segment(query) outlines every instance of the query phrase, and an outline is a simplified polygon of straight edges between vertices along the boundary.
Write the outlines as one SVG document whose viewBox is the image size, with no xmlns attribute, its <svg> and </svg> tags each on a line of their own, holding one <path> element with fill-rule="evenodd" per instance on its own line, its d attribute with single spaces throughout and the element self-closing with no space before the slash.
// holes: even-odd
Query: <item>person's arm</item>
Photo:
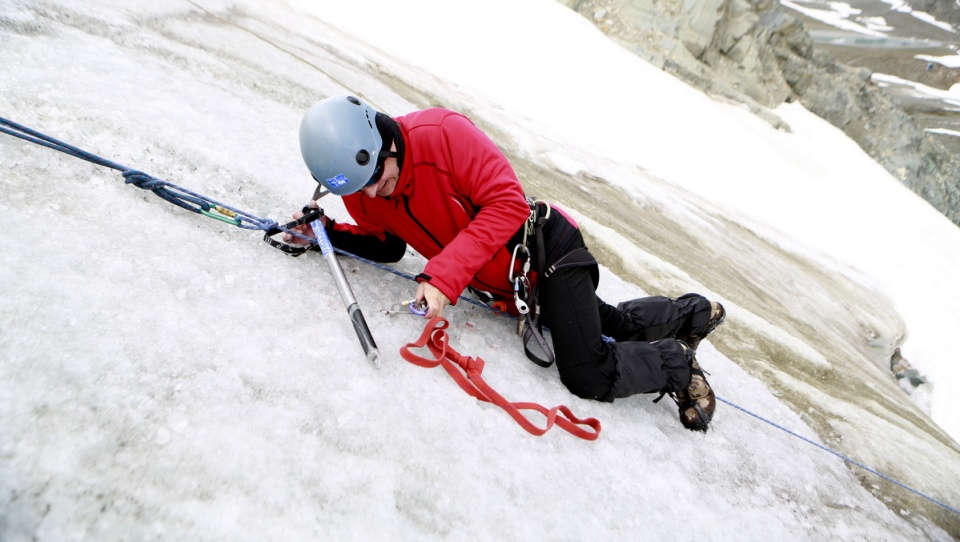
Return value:
<svg viewBox="0 0 960 542">
<path fill-rule="evenodd" d="M 454 304 L 476 273 L 491 261 L 498 250 L 502 249 L 529 216 L 529 208 L 519 181 L 507 159 L 491 140 L 465 117 L 453 115 L 444 119 L 441 129 L 443 146 L 450 159 L 449 164 L 454 186 L 473 208 L 476 213 L 471 223 L 427 263 L 421 278 L 437 289 Z"/>
<path fill-rule="evenodd" d="M 399 261 L 405 254 L 407 245 L 402 239 L 386 231 L 381 235 L 363 234 L 356 231 L 351 225 L 338 223 L 331 219 L 327 231 L 329 239 L 334 247 L 357 256 L 370 260 L 383 263 L 391 263 Z"/>
<path fill-rule="evenodd" d="M 332 245 L 336 248 L 366 259 L 382 263 L 391 263 L 399 261 L 404 255 L 406 251 L 406 243 L 398 237 L 387 232 L 383 232 L 379 235 L 364 233 L 355 226 L 343 223 L 338 223 L 333 219 L 324 215 L 321 220 Z M 293 228 L 302 236 L 316 239 L 308 223 Z M 306 241 L 286 233 L 283 237 L 284 241 L 300 245 L 307 245 Z M 297 211 L 292 215 L 295 220 L 304 216 L 303 211 Z M 309 207 L 318 208 L 316 200 L 310 202 Z"/>
</svg>

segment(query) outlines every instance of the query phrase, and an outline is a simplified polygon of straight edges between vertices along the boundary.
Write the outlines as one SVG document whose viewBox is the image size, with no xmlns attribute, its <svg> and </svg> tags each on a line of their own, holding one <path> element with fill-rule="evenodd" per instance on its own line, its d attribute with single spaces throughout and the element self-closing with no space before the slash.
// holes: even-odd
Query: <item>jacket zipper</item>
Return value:
<svg viewBox="0 0 960 542">
<path fill-rule="evenodd" d="M 445 247 L 413 214 L 409 206 L 409 198 L 404 197 L 404 206 L 406 211 L 408 215 L 417 226 L 421 229 L 439 246 L 442 251 Z"/>
<path fill-rule="evenodd" d="M 445 247 L 413 214 L 409 206 L 409 198 L 403 197 L 405 211 L 412 221 L 438 245 L 442 251 Z M 510 292 L 481 282 L 474 276 L 471 280 L 484 285 L 483 286 L 487 288 L 487 290 L 501 294 L 509 297 Z"/>
</svg>

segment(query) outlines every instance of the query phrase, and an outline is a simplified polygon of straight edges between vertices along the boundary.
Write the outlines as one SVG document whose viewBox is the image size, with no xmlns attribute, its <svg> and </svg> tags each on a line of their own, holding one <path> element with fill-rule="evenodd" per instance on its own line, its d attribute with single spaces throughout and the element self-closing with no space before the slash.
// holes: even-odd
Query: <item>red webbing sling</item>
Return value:
<svg viewBox="0 0 960 542">
<path fill-rule="evenodd" d="M 479 400 L 492 403 L 502 408 L 529 433 L 539 436 L 544 434 L 556 425 L 577 437 L 587 440 L 597 440 L 601 429 L 600 422 L 594 418 L 580 419 L 573 415 L 569 408 L 562 405 L 548 409 L 536 403 L 520 402 L 510 403 L 488 385 L 481 376 L 485 361 L 481 359 L 462 355 L 449 346 L 448 336 L 445 330 L 449 325 L 448 321 L 441 317 L 434 317 L 426 325 L 419 339 L 400 348 L 400 355 L 409 362 L 422 367 L 431 368 L 441 365 L 467 393 Z M 536 410 L 546 417 L 547 423 L 543 429 L 532 424 L 520 410 Z M 409 352 L 411 348 L 421 348 L 426 346 L 435 358 L 431 360 Z"/>
</svg>

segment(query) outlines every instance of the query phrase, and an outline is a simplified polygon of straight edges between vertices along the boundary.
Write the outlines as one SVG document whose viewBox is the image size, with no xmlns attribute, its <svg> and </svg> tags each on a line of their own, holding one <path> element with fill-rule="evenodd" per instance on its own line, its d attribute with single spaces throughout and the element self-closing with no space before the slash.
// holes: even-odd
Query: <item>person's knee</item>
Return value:
<svg viewBox="0 0 960 542">
<path fill-rule="evenodd" d="M 609 397 L 613 382 L 613 375 L 607 375 L 600 371 L 594 364 L 583 364 L 561 370 L 560 375 L 561 381 L 570 392 L 581 398 L 602 401 L 612 401 Z"/>
</svg>

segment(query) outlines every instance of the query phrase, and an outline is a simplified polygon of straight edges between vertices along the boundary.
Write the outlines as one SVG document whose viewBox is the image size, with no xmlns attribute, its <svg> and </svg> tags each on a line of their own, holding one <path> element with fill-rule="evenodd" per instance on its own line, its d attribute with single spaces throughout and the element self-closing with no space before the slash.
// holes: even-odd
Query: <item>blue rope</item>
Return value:
<svg viewBox="0 0 960 542">
<path fill-rule="evenodd" d="M 814 441 L 744 408 L 732 402 L 717 396 L 716 399 L 759 420 L 771 425 L 776 428 L 781 430 L 792 436 L 804 441 L 843 460 L 871 473 L 934 503 L 956 514 L 960 515 L 960 510 L 952 507 L 934 498 L 912 488 L 898 481 L 848 457 Z"/>
<path fill-rule="evenodd" d="M 275 221 L 258 217 L 139 171 L 100 157 L 4 118 L 0 116 L 0 131 L 21 139 L 65 153 L 92 163 L 122 172 L 126 183 L 151 191 L 165 200 L 187 210 L 220 219 L 244 229 L 265 230 L 276 229 L 312 243 L 314 240 L 281 226 Z M 729 401 L 717 395 L 716 399 L 837 457 L 890 482 L 959 515 L 959 510 L 887 476 L 877 471 Z M 409 274 L 334 247 L 335 252 L 415 282 L 415 277 Z M 503 315 L 512 316 L 477 300 L 460 295 L 459 299 L 481 308 Z M 238 217 L 233 221 L 225 220 L 210 213 L 218 207 L 230 211 Z"/>
<path fill-rule="evenodd" d="M 120 171 L 128 184 L 150 191 L 167 201 L 187 210 L 212 217 L 232 224 L 244 229 L 265 230 L 278 226 L 275 221 L 258 217 L 137 170 L 122 165 L 98 156 L 4 118 L 0 117 L 0 131 L 27 141 L 76 157 L 94 164 Z M 234 214 L 231 220 L 226 218 L 227 214 L 213 215 L 213 211 L 221 212 L 217 209 L 225 209 Z"/>
<path fill-rule="evenodd" d="M 262 218 L 188 190 L 140 171 L 121 165 L 0 116 L 0 132 L 79 158 L 88 162 L 122 172 L 125 182 L 139 188 L 151 191 L 165 200 L 187 210 L 224 220 L 209 213 L 217 207 L 236 213 L 237 221 L 226 221 L 243 229 L 264 230 L 276 229 L 313 244 L 315 240 L 280 225 L 274 220 Z M 333 248 L 336 252 L 415 282 L 415 277 L 403 272 L 339 249 Z M 461 296 L 460 299 L 480 307 L 500 312 L 476 300 Z"/>
</svg>

